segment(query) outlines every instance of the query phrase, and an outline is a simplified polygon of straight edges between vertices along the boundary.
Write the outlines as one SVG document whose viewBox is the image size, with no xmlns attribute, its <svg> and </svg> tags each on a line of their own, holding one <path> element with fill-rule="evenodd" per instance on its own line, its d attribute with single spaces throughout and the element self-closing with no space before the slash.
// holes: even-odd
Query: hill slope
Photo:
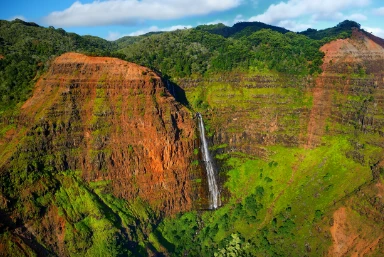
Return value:
<svg viewBox="0 0 384 257">
<path fill-rule="evenodd" d="M 0 113 L 7 109 L 11 109 L 18 103 L 25 100 L 29 97 L 37 78 L 47 69 L 52 58 L 66 52 L 73 51 L 92 53 L 98 53 L 113 52 L 116 48 L 115 44 L 100 38 L 91 36 L 80 36 L 74 33 L 68 33 L 60 28 L 56 29 L 52 27 L 47 28 L 41 27 L 36 24 L 26 22 L 17 19 L 11 22 L 0 20 L 0 53 L 2 57 L 0 60 Z"/>
</svg>

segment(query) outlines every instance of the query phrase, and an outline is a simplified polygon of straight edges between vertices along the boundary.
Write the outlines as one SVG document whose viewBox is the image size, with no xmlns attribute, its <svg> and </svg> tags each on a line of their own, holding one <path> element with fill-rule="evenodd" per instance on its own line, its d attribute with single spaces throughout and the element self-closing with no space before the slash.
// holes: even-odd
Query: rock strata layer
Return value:
<svg viewBox="0 0 384 257">
<path fill-rule="evenodd" d="M 38 165 L 24 163 L 29 172 L 37 172 L 42 169 L 49 169 L 53 172 L 68 170 L 78 170 L 87 182 L 105 180 L 111 181 L 113 195 L 130 200 L 139 197 L 148 202 L 154 209 L 167 214 L 190 210 L 192 206 L 191 195 L 192 188 L 190 178 L 191 164 L 193 156 L 195 125 L 191 114 L 169 94 L 160 77 L 150 70 L 144 67 L 113 58 L 91 57 L 75 53 L 67 53 L 57 58 L 52 64 L 49 70 L 37 83 L 33 95 L 22 107 L 17 123 L 19 133 L 10 133 L 6 141 L 2 141 L 2 170 L 14 165 L 20 157 L 32 160 L 40 160 Z M 18 147 L 7 147 L 15 144 Z"/>
</svg>

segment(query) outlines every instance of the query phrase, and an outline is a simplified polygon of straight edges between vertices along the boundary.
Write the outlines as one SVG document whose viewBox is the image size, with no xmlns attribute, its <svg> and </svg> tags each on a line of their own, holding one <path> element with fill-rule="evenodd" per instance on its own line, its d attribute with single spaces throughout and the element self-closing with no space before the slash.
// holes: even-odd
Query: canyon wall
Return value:
<svg viewBox="0 0 384 257">
<path fill-rule="evenodd" d="M 384 119 L 383 115 L 384 109 L 384 44 L 382 40 L 370 34 L 358 30 L 354 30 L 351 39 L 337 40 L 323 46 L 321 49 L 325 54 L 324 61 L 322 68 L 324 72 L 317 78 L 315 86 L 312 90 L 313 94 L 313 107 L 310 114 L 310 118 L 307 133 L 307 142 L 306 146 L 313 147 L 321 143 L 321 137 L 327 134 L 345 134 L 350 132 L 356 134 L 370 134 L 372 139 L 367 139 L 369 144 L 373 144 L 384 148 L 383 135 Z"/>
<path fill-rule="evenodd" d="M 212 140 L 217 145 L 224 145 L 221 152 L 232 153 L 241 152 L 263 158 L 267 158 L 271 153 L 266 146 L 281 145 L 279 146 L 313 148 L 322 144 L 322 139 L 327 136 L 350 135 L 356 139 L 356 151 L 350 155 L 364 163 L 364 154 L 359 152 L 361 142 L 379 147 L 384 147 L 383 134 L 384 114 L 384 44 L 382 40 L 368 33 L 354 30 L 351 39 L 340 39 L 324 45 L 321 49 L 324 53 L 323 73 L 313 76 L 296 76 L 261 70 L 246 73 L 238 72 L 216 75 L 209 78 L 195 79 L 179 79 L 179 84 L 185 91 L 190 104 L 201 110 L 208 118 L 209 123 L 212 127 Z M 378 162 L 382 156 L 373 156 L 370 164 Z"/>
<path fill-rule="evenodd" d="M 8 169 L 24 169 L 28 172 L 39 172 L 39 170 L 49 170 L 54 173 L 66 170 L 80 170 L 82 178 L 89 182 L 104 180 L 111 181 L 111 189 L 114 195 L 129 200 L 138 197 L 148 202 L 154 209 L 163 213 L 172 214 L 192 209 L 192 188 L 190 177 L 195 139 L 195 123 L 190 112 L 170 95 L 163 84 L 161 78 L 147 68 L 113 58 L 91 57 L 74 53 L 67 53 L 54 60 L 48 72 L 41 77 L 34 90 L 33 95 L 22 107 L 15 129 L 9 130 L 7 139 L 1 142 L 1 169 L 3 173 Z"/>
</svg>

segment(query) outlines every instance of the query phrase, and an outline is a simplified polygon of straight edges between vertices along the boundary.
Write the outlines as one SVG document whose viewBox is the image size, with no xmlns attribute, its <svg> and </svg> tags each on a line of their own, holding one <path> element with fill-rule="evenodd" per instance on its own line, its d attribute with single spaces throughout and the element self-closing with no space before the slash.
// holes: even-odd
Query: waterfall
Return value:
<svg viewBox="0 0 384 257">
<path fill-rule="evenodd" d="M 201 149 L 203 161 L 206 169 L 208 181 L 209 191 L 209 208 L 212 209 L 216 209 L 221 205 L 220 198 L 220 192 L 219 192 L 217 183 L 216 178 L 216 172 L 213 163 L 212 158 L 209 151 L 207 141 L 205 135 L 205 130 L 203 121 L 202 117 L 200 113 L 197 113 L 199 128 L 201 144 Z"/>
</svg>

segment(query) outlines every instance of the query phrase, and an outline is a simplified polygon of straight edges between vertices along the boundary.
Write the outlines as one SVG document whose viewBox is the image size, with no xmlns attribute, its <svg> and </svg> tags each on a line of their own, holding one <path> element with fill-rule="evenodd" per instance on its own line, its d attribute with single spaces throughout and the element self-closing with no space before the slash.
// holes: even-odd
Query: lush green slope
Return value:
<svg viewBox="0 0 384 257">
<path fill-rule="evenodd" d="M 66 52 L 75 51 L 98 54 L 106 54 L 116 49 L 116 45 L 103 39 L 92 36 L 80 36 L 74 33 L 68 33 L 62 29 L 56 29 L 52 27 L 47 28 L 41 27 L 34 23 L 29 23 L 17 19 L 11 22 L 0 20 L 0 54 L 3 58 L 0 58 L 0 113 L 4 110 L 12 107 L 20 101 L 25 101 L 30 94 L 33 86 L 42 72 L 46 70 L 50 60 L 54 57 Z"/>
<path fill-rule="evenodd" d="M 323 55 L 319 50 L 322 45 L 336 38 L 344 38 L 350 36 L 351 26 L 344 25 L 334 33 L 325 33 L 317 37 L 321 40 L 312 39 L 292 32 L 282 31 L 273 27 L 257 23 L 240 23 L 233 26 L 235 38 L 224 38 L 221 33 L 216 33 L 217 30 L 223 30 L 227 28 L 221 25 L 201 26 L 195 29 L 181 30 L 144 37 L 128 45 L 119 51 L 127 56 L 127 60 L 160 70 L 164 75 L 172 77 L 199 76 L 217 72 L 223 72 L 235 70 L 266 69 L 297 75 L 305 75 L 319 73 Z"/>
<path fill-rule="evenodd" d="M 81 179 L 78 172 L 67 171 L 56 174 L 46 171 L 42 171 L 37 174 L 29 174 L 24 177 L 11 178 L 2 176 L 1 180 L 2 186 L 8 183 L 16 185 L 8 180 L 18 179 L 22 183 L 20 186 L 28 188 L 28 195 L 17 196 L 24 190 L 16 188 L 2 188 L 3 193 L 11 195 L 19 200 L 16 202 L 2 203 L 0 215 L 1 219 L 0 226 L 0 249 L 8 256 L 47 256 L 122 256 L 129 256 L 146 255 L 143 231 L 150 228 L 155 221 L 155 216 L 148 206 L 139 200 L 131 203 L 116 198 L 108 192 L 108 182 L 92 183 L 88 184 Z M 18 217 L 9 215 L 12 209 L 18 213 Z M 47 235 L 54 233 L 55 237 L 47 237 Z"/>
<path fill-rule="evenodd" d="M 310 28 L 305 31 L 299 33 L 307 36 L 310 38 L 319 40 L 320 39 L 327 37 L 333 37 L 337 36 L 341 33 L 347 33 L 349 37 L 350 35 L 350 29 L 352 28 L 356 28 L 360 29 L 361 25 L 356 22 L 347 20 L 345 20 L 334 27 L 325 29 L 323 30 L 310 29 Z"/>
<path fill-rule="evenodd" d="M 137 36 L 125 36 L 116 40 L 115 43 L 117 44 L 119 49 L 121 49 L 127 47 L 127 46 L 143 39 L 144 38 L 154 35 L 159 34 L 165 33 L 163 32 L 150 32 L 143 35 Z"/>
</svg>

